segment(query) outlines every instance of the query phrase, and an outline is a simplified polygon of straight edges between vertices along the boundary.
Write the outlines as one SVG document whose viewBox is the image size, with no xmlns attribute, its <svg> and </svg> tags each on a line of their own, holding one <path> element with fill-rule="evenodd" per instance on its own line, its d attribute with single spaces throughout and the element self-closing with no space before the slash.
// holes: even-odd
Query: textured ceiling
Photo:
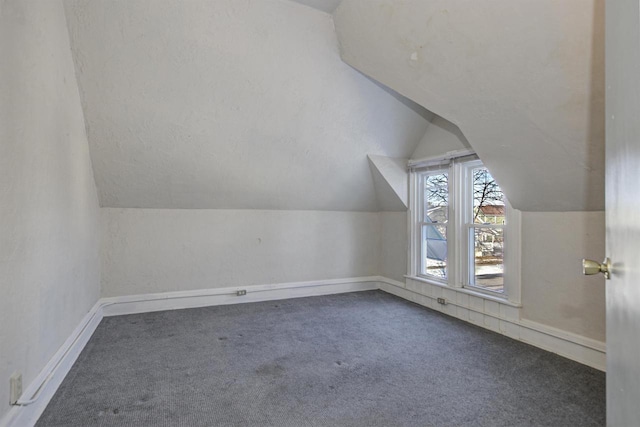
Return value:
<svg viewBox="0 0 640 427">
<path fill-rule="evenodd" d="M 471 150 L 471 146 L 458 127 L 454 124 L 441 117 L 435 116 L 431 121 L 422 139 L 411 156 L 411 160 L 417 161 L 440 156 L 454 152 L 458 152 Z"/>
<path fill-rule="evenodd" d="M 338 7 L 342 0 L 291 0 L 293 1 L 313 8 L 327 13 L 333 13 L 337 7 Z"/>
<path fill-rule="evenodd" d="M 359 70 L 458 125 L 471 145 L 492 171 L 515 208 L 531 211 L 599 210 L 604 208 L 604 0 L 549 0 L 527 1 L 499 0 L 476 2 L 465 0 L 344 0 L 333 15 L 343 60 Z"/>
<path fill-rule="evenodd" d="M 102 207 L 303 209 L 376 211 L 378 206 L 367 154 L 408 158 L 423 135 L 431 116 L 421 107 L 385 89 L 341 61 L 331 15 L 283 0 L 218 0 L 214 1 L 136 0 L 117 2 L 66 0 L 65 7 L 88 132 L 92 162 Z"/>
</svg>

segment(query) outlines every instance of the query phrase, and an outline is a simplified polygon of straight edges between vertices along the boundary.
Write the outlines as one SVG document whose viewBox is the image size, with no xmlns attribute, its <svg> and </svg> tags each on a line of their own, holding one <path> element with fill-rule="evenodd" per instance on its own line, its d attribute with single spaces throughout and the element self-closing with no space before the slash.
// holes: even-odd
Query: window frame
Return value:
<svg viewBox="0 0 640 427">
<path fill-rule="evenodd" d="M 446 272 L 444 278 L 440 278 L 434 275 L 431 275 L 424 272 L 425 249 L 422 243 L 424 239 L 422 235 L 424 226 L 434 226 L 424 220 L 426 214 L 425 209 L 424 191 L 422 191 L 419 197 L 420 201 L 417 208 L 416 229 L 417 235 L 416 237 L 420 244 L 415 254 L 417 257 L 416 261 L 417 273 L 419 277 L 435 281 L 443 284 L 448 282 L 451 270 L 449 264 L 450 248 L 449 250 L 450 242 L 448 237 L 447 239 L 447 258 L 445 266 Z M 451 219 L 451 187 L 450 183 L 451 171 L 449 165 L 442 167 L 435 167 L 419 173 L 417 179 L 418 179 L 417 188 L 424 190 L 425 186 L 425 178 L 429 176 L 438 175 L 443 173 L 447 173 L 448 200 L 447 211 L 447 223 L 445 224 L 447 236 L 449 236 Z"/>
<path fill-rule="evenodd" d="M 490 295 L 508 298 L 509 289 L 506 285 L 506 278 L 503 272 L 503 292 L 493 291 L 473 283 L 475 278 L 475 235 L 474 230 L 477 228 L 484 228 L 501 229 L 503 232 L 504 248 L 503 252 L 509 247 L 506 227 L 510 220 L 505 201 L 505 224 L 481 224 L 473 222 L 474 196 L 474 181 L 473 170 L 480 168 L 486 168 L 480 159 L 459 162 L 462 176 L 462 186 L 458 189 L 462 194 L 462 199 L 460 202 L 460 223 L 456 225 L 461 231 L 460 251 L 461 259 L 466 255 L 466 262 L 461 262 L 462 276 L 462 287 L 489 294 Z M 503 254 L 503 265 L 506 270 L 506 262 Z"/>
<path fill-rule="evenodd" d="M 474 264 L 474 255 L 470 233 L 476 225 L 467 222 L 469 212 L 473 212 L 473 187 L 472 170 L 483 165 L 482 161 L 474 154 L 463 157 L 434 159 L 428 162 L 410 165 L 409 195 L 410 199 L 409 220 L 409 237 L 408 276 L 443 286 L 457 289 L 472 294 L 506 301 L 515 304 L 520 304 L 520 254 L 521 212 L 512 208 L 509 202 L 505 199 L 505 214 L 506 224 L 502 225 L 504 236 L 504 248 L 503 252 L 504 278 L 503 292 L 497 292 L 477 286 L 471 283 Z M 438 171 L 448 171 L 449 199 L 447 229 L 447 278 L 442 280 L 434 276 L 422 273 L 422 244 L 421 240 L 424 200 L 424 175 L 433 174 Z"/>
</svg>

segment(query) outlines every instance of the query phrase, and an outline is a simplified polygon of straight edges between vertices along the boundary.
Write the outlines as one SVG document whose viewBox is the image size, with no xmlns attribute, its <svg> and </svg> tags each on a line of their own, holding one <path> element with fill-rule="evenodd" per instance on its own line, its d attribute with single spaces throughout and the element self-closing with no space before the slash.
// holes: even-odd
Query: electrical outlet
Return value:
<svg viewBox="0 0 640 427">
<path fill-rule="evenodd" d="M 10 378 L 10 404 L 15 405 L 22 394 L 22 375 L 18 373 L 14 373 Z"/>
<path fill-rule="evenodd" d="M 437 301 L 439 304 L 446 305 L 446 303 L 447 303 L 445 298 L 437 298 Z"/>
<path fill-rule="evenodd" d="M 236 293 L 237 296 L 243 296 L 247 294 L 247 291 L 245 290 L 238 290 Z"/>
</svg>

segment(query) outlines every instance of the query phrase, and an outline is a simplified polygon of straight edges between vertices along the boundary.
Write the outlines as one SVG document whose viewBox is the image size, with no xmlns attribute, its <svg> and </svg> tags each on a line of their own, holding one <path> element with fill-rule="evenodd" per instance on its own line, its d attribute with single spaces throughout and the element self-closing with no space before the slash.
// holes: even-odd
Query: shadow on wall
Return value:
<svg viewBox="0 0 640 427">
<path fill-rule="evenodd" d="M 604 170 L 604 144 L 596 143 L 605 140 L 605 37 L 605 0 L 596 0 L 594 3 L 591 62 L 590 76 L 591 78 L 591 86 L 588 109 L 589 119 L 589 125 L 587 137 L 590 149 L 588 153 L 587 164 L 590 165 L 602 162 L 601 169 Z M 600 188 L 602 184 L 601 180 L 596 180 L 593 175 L 586 175 L 590 178 L 586 188 L 587 193 L 589 188 Z M 600 194 L 585 194 L 585 197 L 604 197 L 603 192 Z"/>
<path fill-rule="evenodd" d="M 418 104 L 412 100 L 404 96 L 387 86 L 368 76 L 350 65 L 348 66 L 367 79 L 406 106 L 411 109 L 426 120 L 430 122 L 434 119 L 437 115 L 424 107 Z"/>
</svg>

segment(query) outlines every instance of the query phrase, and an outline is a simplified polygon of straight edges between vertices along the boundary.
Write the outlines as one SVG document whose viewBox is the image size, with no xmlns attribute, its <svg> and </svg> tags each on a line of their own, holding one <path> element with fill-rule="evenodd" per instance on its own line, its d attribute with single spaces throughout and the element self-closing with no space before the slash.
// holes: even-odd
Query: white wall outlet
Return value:
<svg viewBox="0 0 640 427">
<path fill-rule="evenodd" d="M 10 404 L 15 405 L 22 394 L 22 375 L 18 373 L 14 373 L 10 378 Z"/>
</svg>

